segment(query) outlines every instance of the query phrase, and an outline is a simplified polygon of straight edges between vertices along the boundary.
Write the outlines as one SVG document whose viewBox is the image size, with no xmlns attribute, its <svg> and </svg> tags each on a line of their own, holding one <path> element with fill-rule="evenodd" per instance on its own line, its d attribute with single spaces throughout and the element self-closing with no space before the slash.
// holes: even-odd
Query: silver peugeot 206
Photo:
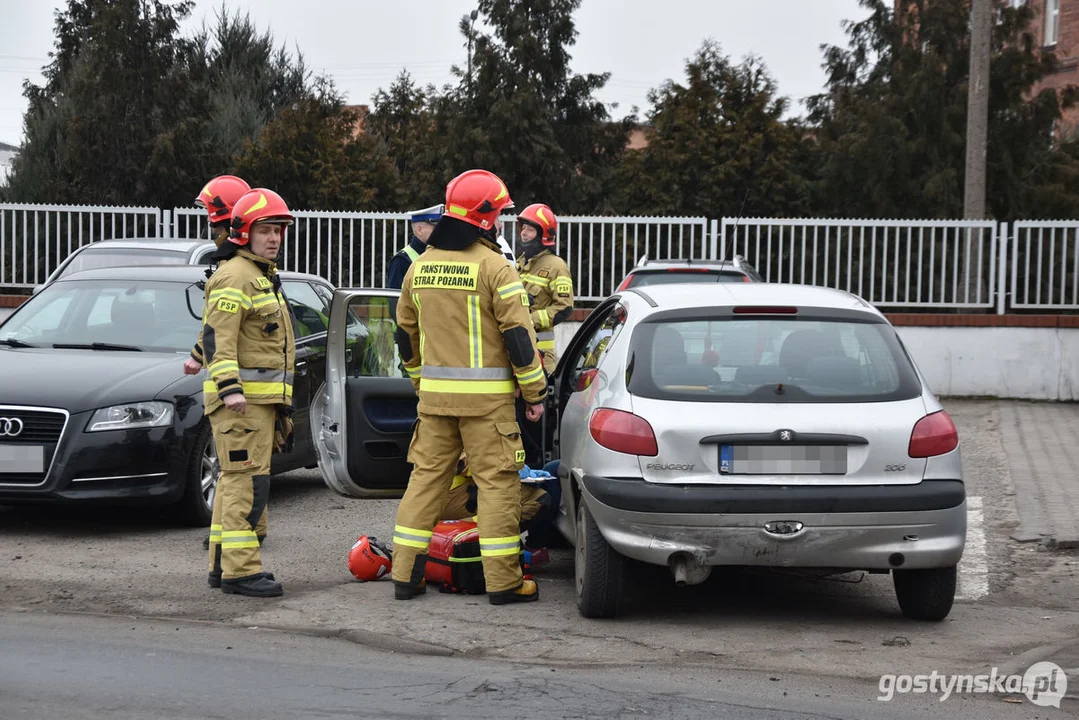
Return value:
<svg viewBox="0 0 1079 720">
<path fill-rule="evenodd" d="M 558 458 L 562 497 L 558 528 L 574 546 L 577 605 L 584 617 L 617 616 L 623 592 L 624 558 L 669 567 L 677 584 L 701 583 L 715 566 L 757 566 L 842 573 L 858 570 L 891 574 L 901 612 L 914 619 L 941 620 L 951 612 L 966 535 L 966 497 L 957 431 L 886 318 L 863 299 L 845 292 L 813 286 L 752 284 L 676 284 L 625 290 L 600 303 L 571 340 L 553 377 L 548 416 L 549 456 Z"/>
</svg>

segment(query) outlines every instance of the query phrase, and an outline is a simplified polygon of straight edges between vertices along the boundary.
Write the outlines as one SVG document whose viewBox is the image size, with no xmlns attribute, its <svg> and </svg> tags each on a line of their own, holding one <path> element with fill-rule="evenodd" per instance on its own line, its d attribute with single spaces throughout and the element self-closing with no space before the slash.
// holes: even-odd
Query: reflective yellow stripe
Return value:
<svg viewBox="0 0 1079 720">
<path fill-rule="evenodd" d="M 210 527 L 210 531 L 209 535 L 212 542 L 220 542 L 222 534 L 222 527 L 220 524 L 212 524 Z"/>
<path fill-rule="evenodd" d="M 211 362 L 208 369 L 212 377 L 223 373 L 234 372 L 239 372 L 239 366 L 236 361 L 228 360 L 217 361 Z"/>
<path fill-rule="evenodd" d="M 540 324 L 540 328 L 547 328 L 551 327 L 551 322 L 549 314 L 546 309 L 541 309 L 536 311 Z"/>
<path fill-rule="evenodd" d="M 512 297 L 521 294 L 527 294 L 522 284 L 516 281 L 498 288 L 496 289 L 500 297 L 504 299 Z"/>
<path fill-rule="evenodd" d="M 542 351 L 555 349 L 555 340 L 550 340 L 548 341 L 537 341 L 537 349 Z"/>
<path fill-rule="evenodd" d="M 395 543 L 423 550 L 428 548 L 433 532 L 413 528 L 409 528 L 405 526 L 395 525 L 393 538 Z"/>
<path fill-rule="evenodd" d="M 291 398 L 293 394 L 293 385 L 278 383 L 247 382 L 237 386 L 228 386 L 231 387 L 239 387 L 245 396 L 249 397 L 274 397 L 281 396 L 283 392 L 285 397 Z M 213 380 L 206 380 L 203 385 L 203 390 L 204 394 L 216 395 L 218 392 L 218 386 Z"/>
<path fill-rule="evenodd" d="M 285 397 L 291 397 L 293 393 L 293 389 L 292 385 L 278 382 L 244 382 L 243 387 L 245 395 L 280 395 L 283 387 Z"/>
<path fill-rule="evenodd" d="M 542 380 L 544 377 L 544 371 L 542 367 L 538 367 L 536 370 L 519 373 L 515 373 L 519 384 L 523 385 Z"/>
<path fill-rule="evenodd" d="M 479 538 L 481 556 L 492 557 L 512 555 L 518 554 L 519 550 L 520 540 L 520 536 L 509 536 L 511 537 L 493 538 Z"/>
<path fill-rule="evenodd" d="M 512 394 L 515 390 L 515 384 L 513 380 L 498 381 L 494 380 L 440 380 L 425 378 L 420 378 L 420 391 L 462 394 L 486 394 L 507 393 Z"/>
<path fill-rule="evenodd" d="M 421 366 L 423 362 L 425 346 L 425 333 L 421 319 L 422 308 L 420 299 L 418 293 L 413 293 L 412 296 L 417 312 L 417 323 L 419 328 L 420 342 L 419 352 Z"/>
<path fill-rule="evenodd" d="M 416 378 L 420 376 L 422 369 L 422 365 L 411 366 L 405 366 L 406 374 L 411 378 Z"/>
<path fill-rule="evenodd" d="M 223 531 L 221 534 L 220 544 L 223 550 L 244 548 L 259 547 L 258 540 L 255 531 L 245 530 L 237 531 Z"/>
<path fill-rule="evenodd" d="M 530 274 L 522 274 L 521 279 L 526 282 L 544 287 L 549 287 L 550 283 L 550 279 Z"/>
<path fill-rule="evenodd" d="M 404 252 L 409 258 L 413 264 L 419 257 L 419 253 L 413 248 L 409 245 L 404 248 Z"/>
<path fill-rule="evenodd" d="M 252 307 L 256 309 L 273 304 L 278 303 L 278 299 L 272 294 L 267 294 L 256 298 L 252 302 Z"/>
<path fill-rule="evenodd" d="M 241 304 L 241 306 L 247 309 L 252 309 L 252 299 L 241 291 L 229 288 L 222 289 L 211 291 L 208 301 L 208 305 L 213 305 L 220 299 L 226 299 L 233 300 Z"/>
<path fill-rule="evenodd" d="M 469 348 L 470 366 L 474 368 L 478 368 L 482 366 L 482 319 L 480 313 L 480 299 L 478 295 L 469 295 L 468 300 L 469 342 Z"/>
</svg>

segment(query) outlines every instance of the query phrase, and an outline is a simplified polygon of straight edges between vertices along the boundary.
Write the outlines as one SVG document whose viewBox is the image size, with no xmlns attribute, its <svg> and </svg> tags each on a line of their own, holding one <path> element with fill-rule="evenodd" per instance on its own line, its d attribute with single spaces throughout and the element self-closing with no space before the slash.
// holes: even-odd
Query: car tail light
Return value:
<svg viewBox="0 0 1079 720">
<path fill-rule="evenodd" d="M 658 455 L 658 445 L 652 428 L 646 420 L 631 413 L 607 408 L 599 408 L 592 415 L 589 422 L 590 435 L 599 445 L 614 451 L 632 455 L 653 456 Z"/>
<path fill-rule="evenodd" d="M 958 445 L 958 435 L 957 430 L 950 416 L 944 411 L 938 411 L 924 417 L 916 423 L 912 432 L 908 450 L 908 455 L 913 458 L 926 458 L 945 454 L 955 449 Z"/>
<path fill-rule="evenodd" d="M 577 379 L 574 390 L 576 392 L 584 391 L 590 386 L 598 371 L 596 368 L 592 368 L 583 372 Z"/>
<path fill-rule="evenodd" d="M 797 314 L 797 307 L 775 306 L 738 306 L 733 309 L 734 314 Z"/>
<path fill-rule="evenodd" d="M 632 274 L 625 276 L 625 278 L 616 289 L 615 292 L 620 292 L 628 287 L 632 277 Z"/>
<path fill-rule="evenodd" d="M 751 282 L 751 278 L 747 275 L 743 275 L 741 280 L 745 283 L 747 283 Z"/>
</svg>

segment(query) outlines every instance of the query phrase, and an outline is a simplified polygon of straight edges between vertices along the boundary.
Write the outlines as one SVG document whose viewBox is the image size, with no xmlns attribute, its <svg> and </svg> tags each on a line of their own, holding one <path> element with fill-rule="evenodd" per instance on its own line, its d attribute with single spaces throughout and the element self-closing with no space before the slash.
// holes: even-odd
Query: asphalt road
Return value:
<svg viewBox="0 0 1079 720">
<path fill-rule="evenodd" d="M 291 631 L 301 634 L 330 636 L 355 653 L 383 649 L 416 663 L 488 662 L 526 677 L 553 670 L 560 680 L 596 672 L 609 679 L 707 677 L 726 678 L 752 669 L 773 677 L 814 676 L 805 687 L 827 688 L 840 681 L 862 689 L 851 698 L 873 699 L 882 674 L 982 672 L 1012 661 L 1035 648 L 1074 640 L 1079 633 L 1079 556 L 1008 541 L 1016 522 L 1008 465 L 1001 446 L 996 402 L 950 401 L 945 404 L 960 428 L 970 497 L 982 498 L 962 571 L 959 602 L 943 623 L 917 623 L 901 617 L 889 577 L 852 575 L 836 579 L 800 578 L 771 573 L 716 572 L 704 585 L 677 589 L 664 569 L 637 568 L 633 574 L 625 616 L 611 622 L 580 618 L 574 603 L 572 553 L 566 549 L 553 551 L 553 562 L 535 573 L 541 589 L 540 603 L 496 609 L 482 598 L 431 593 L 406 603 L 393 601 L 389 582 L 357 583 L 346 570 L 347 551 L 361 532 L 390 539 L 397 501 L 346 500 L 327 490 L 316 471 L 299 472 L 274 478 L 264 563 L 285 585 L 285 597 L 267 600 L 227 596 L 206 586 L 205 530 L 170 525 L 162 513 L 80 508 L 0 506 L 0 610 L 25 614 L 81 613 L 208 622 Z M 1007 706 L 995 697 L 949 698 L 949 713 L 969 701 Z M 1024 717 L 1064 717 L 1058 709 L 1026 705 Z M 918 696 L 907 696 L 868 707 L 908 707 Z"/>
<path fill-rule="evenodd" d="M 6 720 L 71 718 L 112 720 L 223 719 L 295 720 L 313 718 L 722 718 L 789 720 L 796 718 L 940 718 L 941 702 L 927 696 L 909 696 L 881 702 L 877 689 L 859 683 L 757 673 L 666 670 L 618 671 L 518 667 L 492 662 L 418 658 L 379 652 L 339 640 L 288 635 L 256 628 L 113 618 L 0 614 L 0 713 Z M 956 718 L 1027 718 L 1024 708 L 988 700 L 955 698 L 947 704 L 948 714 Z"/>
</svg>

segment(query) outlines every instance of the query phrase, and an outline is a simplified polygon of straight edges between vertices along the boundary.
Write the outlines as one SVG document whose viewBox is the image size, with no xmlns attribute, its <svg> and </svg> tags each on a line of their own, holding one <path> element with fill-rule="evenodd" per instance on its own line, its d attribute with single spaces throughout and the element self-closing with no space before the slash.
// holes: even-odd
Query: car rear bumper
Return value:
<svg viewBox="0 0 1079 720">
<path fill-rule="evenodd" d="M 966 503 L 963 483 L 957 480 L 933 481 L 901 486 L 789 487 L 676 486 L 651 484 L 640 480 L 612 479 L 585 475 L 581 495 L 605 539 L 619 553 L 646 563 L 666 565 L 675 554 L 688 553 L 698 564 L 872 570 L 936 568 L 957 565 L 962 555 L 966 534 Z M 788 524 L 786 528 L 765 528 L 768 523 Z"/>
</svg>

